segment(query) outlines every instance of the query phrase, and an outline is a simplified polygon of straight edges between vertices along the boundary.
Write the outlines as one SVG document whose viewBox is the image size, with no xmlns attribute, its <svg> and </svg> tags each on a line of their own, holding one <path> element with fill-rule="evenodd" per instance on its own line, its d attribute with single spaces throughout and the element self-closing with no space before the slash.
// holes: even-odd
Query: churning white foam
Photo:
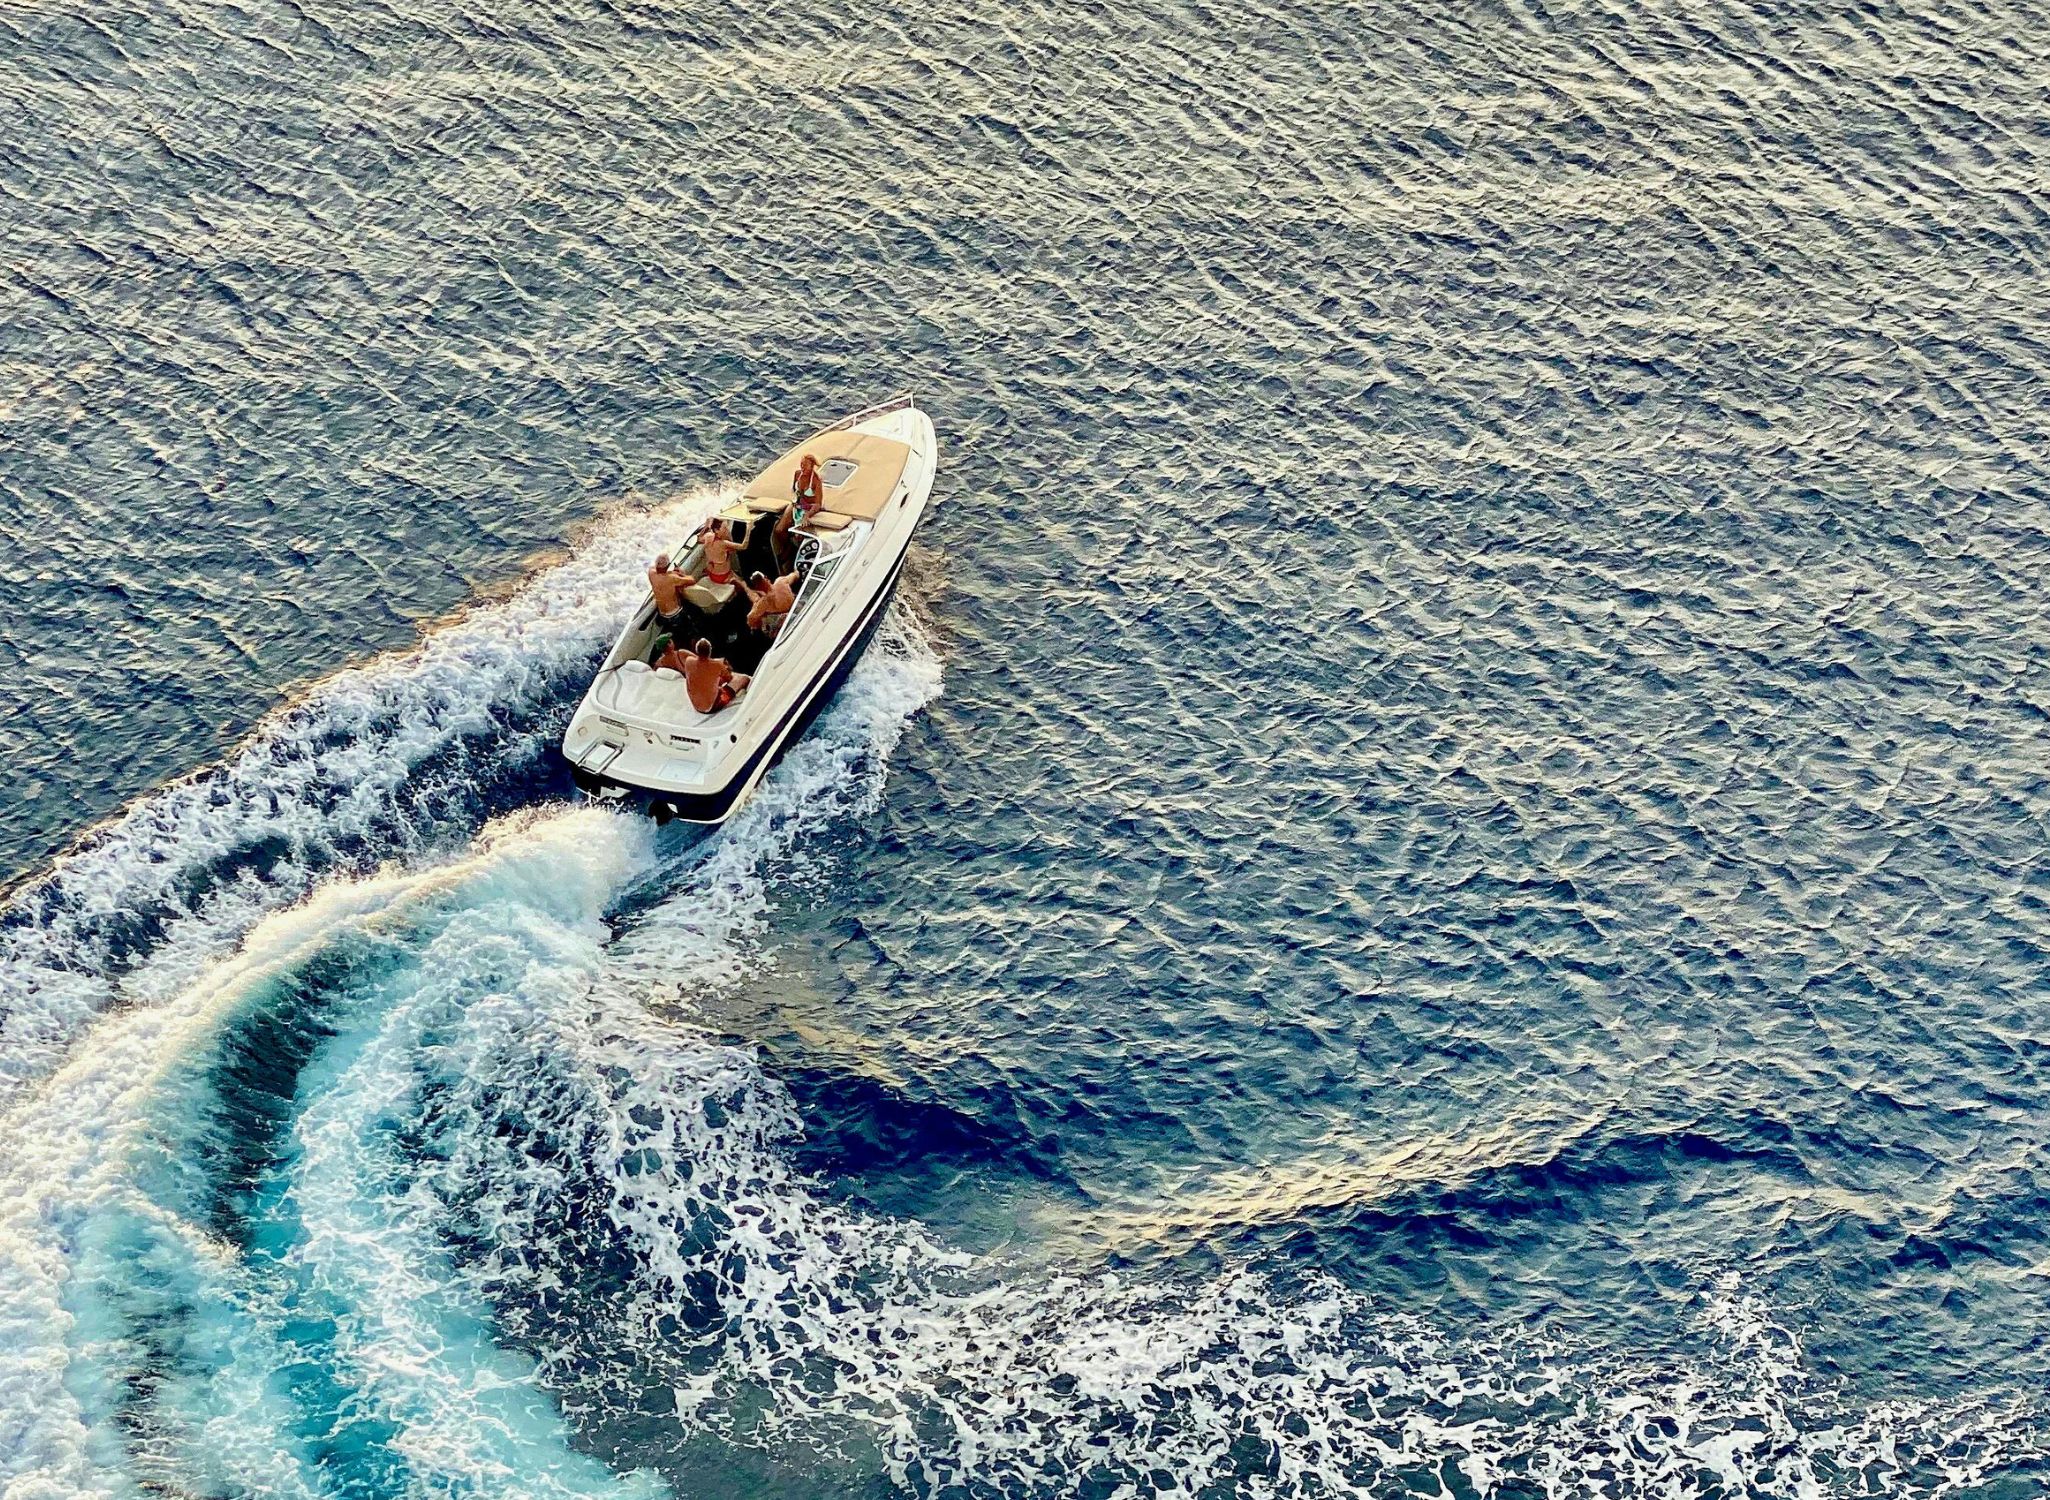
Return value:
<svg viewBox="0 0 2050 1500">
<path fill-rule="evenodd" d="M 1652 1371 L 1562 1351 L 1452 1341 L 1329 1280 L 1285 1292 L 1246 1269 L 1192 1287 L 1094 1275 L 1046 1279 L 950 1252 L 919 1231 L 829 1202 L 790 1170 L 782 1149 L 795 1124 L 788 1101 L 741 1050 L 691 1042 L 634 1007 L 607 1003 L 552 1032 L 541 1069 L 530 1055 L 497 1058 L 472 1073 L 470 1151 L 436 1194 L 493 1246 L 468 1272 L 500 1306 L 544 1301 L 563 1268 L 627 1242 L 632 1279 L 605 1307 L 607 1324 L 528 1329 L 555 1344 L 550 1376 L 577 1407 L 602 1414 L 615 1391 L 662 1381 L 672 1390 L 678 1436 L 702 1431 L 854 1473 L 880 1467 L 913 1493 L 1302 1496 L 1395 1493 L 1691 1496 L 1955 1493 L 2042 1447 L 2030 1410 L 1989 1404 L 1842 1406 L 1808 1376 L 1793 1337 L 1729 1285 L 1712 1289 L 1701 1314 L 1717 1345 L 1698 1368 Z M 537 1193 L 515 1122 L 572 1147 L 577 1179 Z M 579 1203 L 584 1231 L 569 1227 L 557 1194 Z M 566 1260 L 528 1260 L 544 1242 Z"/>
<path fill-rule="evenodd" d="M 494 1341 L 491 1305 L 451 1263 L 445 1207 L 413 1177 L 464 1154 L 471 1061 L 534 1048 L 597 990 L 617 987 L 599 962 L 611 931 L 599 918 L 660 868 L 649 824 L 610 812 L 541 810 L 491 829 L 467 850 L 382 874 L 330 879 L 299 907 L 257 920 L 290 889 L 181 916 L 203 934 L 163 944 L 134 964 L 122 998 L 149 997 L 91 1021 L 111 989 L 65 1021 L 80 1034 L 52 1068 L 26 1069 L 4 1127 L 10 1155 L 0 1174 L 0 1493 L 9 1499 L 132 1492 L 138 1483 L 202 1493 L 301 1495 L 340 1493 L 647 1495 L 662 1487 L 647 1475 L 620 1476 L 575 1451 L 530 1358 Z M 791 848 L 798 825 L 873 803 L 889 746 L 937 681 L 938 665 L 901 623 L 891 625 L 815 735 L 769 778 L 731 830 L 741 849 Z M 229 1170 L 219 1075 L 237 1029 L 268 1024 L 320 1033 L 291 1086 L 282 1142 L 260 1185 L 226 1184 L 248 1222 L 224 1240 L 216 1175 Z M 761 912 L 757 860 L 718 840 L 679 856 L 694 873 L 707 954 Z M 102 840 L 69 874 L 100 864 L 118 887 L 117 840 Z M 385 664 L 409 699 L 419 697 L 420 662 Z M 542 1192 L 561 1174 L 530 1161 L 521 1169 Z M 616 610 L 590 611 L 593 646 Z M 543 598 L 568 598 L 563 579 L 543 578 Z M 83 956 L 50 932 L 42 951 Z M 367 772 L 343 783 L 367 799 Z M 172 820 L 204 848 L 200 827 Z"/>
<path fill-rule="evenodd" d="M 356 1027 L 342 1015 L 343 1035 L 304 1072 L 292 1138 L 296 1159 L 276 1216 L 291 1231 L 286 1259 L 297 1315 L 319 1311 L 332 1327 L 322 1346 L 330 1377 L 350 1391 L 352 1404 L 390 1435 L 381 1440 L 405 1467 L 408 1491 L 436 1494 L 463 1487 L 548 1497 L 654 1493 L 660 1486 L 644 1475 L 623 1479 L 567 1450 L 555 1404 L 534 1378 L 532 1361 L 495 1344 L 489 1306 L 454 1275 L 444 1244 L 444 1221 L 431 1195 L 410 1190 L 411 1134 L 423 1128 L 424 1076 L 461 1077 L 479 1036 L 517 1039 L 535 1016 L 555 1013 L 593 983 L 604 931 L 598 919 L 625 881 L 629 852 L 646 840 L 628 836 L 621 819 L 588 812 L 562 815 L 524 831 L 516 858 L 497 860 L 465 889 L 461 907 L 350 1002 L 369 1012 Z"/>
<path fill-rule="evenodd" d="M 552 988 L 592 982 L 608 902 L 648 857 L 646 829 L 622 817 L 586 810 L 514 821 L 465 859 L 420 873 L 337 883 L 254 929 L 240 952 L 162 1002 L 109 1016 L 12 1114 L 0 1191 L 0 1476 L 7 1497 L 129 1493 L 135 1480 L 218 1493 L 327 1494 L 330 1462 L 367 1426 L 402 1464 L 406 1488 L 428 1494 L 516 1477 L 523 1494 L 647 1494 L 653 1481 L 626 1483 L 565 1447 L 557 1414 L 526 1361 L 491 1342 L 489 1309 L 466 1299 L 433 1226 L 394 1182 L 394 1135 L 406 1118 L 410 1052 L 456 1012 L 552 1002 Z M 292 1006 L 308 973 L 323 974 L 324 1025 L 338 1034 L 300 1080 L 289 1186 L 246 1246 L 222 1241 L 207 1208 L 209 1171 L 221 1169 L 208 1079 L 232 1030 L 268 1010 Z M 294 1399 L 290 1371 L 310 1356 L 286 1331 L 319 1325 L 320 1380 L 345 1409 L 307 1414 Z M 310 1414 L 328 1428 L 317 1456 L 306 1434 Z"/>
<path fill-rule="evenodd" d="M 1283 1287 L 1245 1269 L 1194 1284 L 1044 1275 L 959 1254 L 910 1224 L 836 1204 L 790 1164 L 795 1109 L 755 1056 L 677 1020 L 679 1006 L 745 980 L 760 964 L 770 902 L 821 826 L 875 805 L 897 737 L 939 686 L 938 661 L 900 610 L 827 717 L 718 836 L 679 855 L 630 821 L 592 810 L 515 820 L 441 867 L 333 882 L 303 907 L 260 923 L 233 960 L 219 954 L 273 895 L 184 917 L 203 933 L 135 965 L 124 992 L 152 1000 L 101 1019 L 7 1122 L 21 1153 L 0 1225 L 0 1474 L 7 1499 L 130 1491 L 139 1479 L 202 1493 L 645 1494 L 660 1487 L 647 1473 L 616 1475 L 583 1454 L 628 1431 L 635 1461 L 671 1462 L 698 1433 L 753 1445 L 854 1483 L 878 1469 L 916 1493 L 1321 1495 L 1388 1492 L 1699 1496 L 1957 1492 L 2041 1446 L 2032 1412 L 1995 1406 L 1845 1405 L 1816 1386 L 1793 1338 L 1733 1284 L 1709 1289 L 1701 1309 L 1713 1346 L 1698 1368 L 1651 1371 L 1544 1349 L 1452 1340 L 1330 1281 Z M 327 1033 L 306 1064 L 243 1238 L 225 1237 L 203 1211 L 207 1060 L 249 1015 L 312 1005 Z M 572 657 L 603 639 L 617 595 L 563 636 Z M 101 994 L 49 1033 L 58 1041 L 111 996 Z M 326 800 L 314 797 L 306 842 L 322 845 Z"/>
<path fill-rule="evenodd" d="M 459 839 L 475 829 L 450 812 L 466 780 L 493 775 L 546 749 L 555 726 L 547 710 L 574 697 L 579 675 L 643 590 L 644 553 L 682 532 L 726 497 L 707 490 L 652 509 L 622 511 L 583 539 L 568 559 L 541 572 L 505 600 L 477 607 L 428 635 L 417 647 L 332 676 L 268 719 L 226 762 L 141 800 L 58 862 L 50 874 L 14 895 L 0 916 L 0 1106 L 24 1083 L 51 1068 L 82 1024 L 116 1003 L 151 1003 L 187 982 L 265 915 L 303 897 L 315 881 L 339 867 L 360 869 Z"/>
</svg>

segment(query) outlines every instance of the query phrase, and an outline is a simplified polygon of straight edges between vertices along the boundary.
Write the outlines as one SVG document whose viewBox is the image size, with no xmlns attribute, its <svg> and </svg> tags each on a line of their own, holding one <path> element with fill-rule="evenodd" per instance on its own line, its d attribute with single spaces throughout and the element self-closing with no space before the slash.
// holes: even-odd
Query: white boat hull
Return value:
<svg viewBox="0 0 2050 1500">
<path fill-rule="evenodd" d="M 929 419 L 906 400 L 851 418 L 798 446 L 868 434 L 908 446 L 901 475 L 886 494 L 871 495 L 862 518 L 830 534 L 789 620 L 740 699 L 710 715 L 700 714 L 683 698 L 681 684 L 649 682 L 643 659 L 653 632 L 654 601 L 647 596 L 623 630 L 564 733 L 563 749 L 578 785 L 595 796 L 643 801 L 658 815 L 714 825 L 732 815 L 828 701 L 857 661 L 888 608 L 912 538 L 929 502 L 936 466 L 936 439 Z"/>
</svg>

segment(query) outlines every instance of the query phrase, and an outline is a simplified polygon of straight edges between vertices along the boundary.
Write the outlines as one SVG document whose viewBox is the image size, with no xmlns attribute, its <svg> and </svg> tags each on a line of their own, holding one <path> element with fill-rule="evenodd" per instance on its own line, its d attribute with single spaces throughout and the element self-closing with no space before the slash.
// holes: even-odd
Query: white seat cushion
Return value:
<svg viewBox="0 0 2050 1500">
<path fill-rule="evenodd" d="M 696 714 L 689 701 L 686 682 L 672 669 L 628 675 L 623 673 L 616 679 L 617 685 L 612 704 L 619 712 L 659 722 L 695 718 Z"/>
</svg>

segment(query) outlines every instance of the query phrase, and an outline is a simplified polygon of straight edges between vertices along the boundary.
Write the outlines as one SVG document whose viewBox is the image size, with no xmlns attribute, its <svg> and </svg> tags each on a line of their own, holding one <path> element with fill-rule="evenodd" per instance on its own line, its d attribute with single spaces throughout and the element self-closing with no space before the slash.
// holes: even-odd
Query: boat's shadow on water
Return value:
<svg viewBox="0 0 2050 1500">
<path fill-rule="evenodd" d="M 893 1084 L 777 1046 L 759 1048 L 764 1068 L 787 1091 L 803 1125 L 803 1135 L 789 1148 L 793 1164 L 835 1198 L 886 1215 L 903 1216 L 927 1206 L 932 1194 L 960 1190 L 961 1179 L 972 1179 L 980 1196 L 999 1192 L 1008 1184 L 1022 1184 L 1036 1194 L 1072 1195 L 1076 1188 L 1055 1141 L 1035 1137 L 1017 1113 L 992 1100 L 985 1109 L 964 1109 L 940 1100 L 919 1097 Z"/>
</svg>

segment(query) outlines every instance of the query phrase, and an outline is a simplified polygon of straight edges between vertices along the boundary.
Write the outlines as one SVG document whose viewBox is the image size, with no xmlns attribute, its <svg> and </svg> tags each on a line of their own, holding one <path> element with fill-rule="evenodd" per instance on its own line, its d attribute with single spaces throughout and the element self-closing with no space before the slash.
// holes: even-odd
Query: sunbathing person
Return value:
<svg viewBox="0 0 2050 1500">
<path fill-rule="evenodd" d="M 795 554 L 795 543 L 790 540 L 790 531 L 808 524 L 823 508 L 823 477 L 814 455 L 804 454 L 792 481 L 792 499 L 778 518 L 772 532 L 772 543 L 779 565 L 788 568 Z"/>
<path fill-rule="evenodd" d="M 692 653 L 677 653 L 692 706 L 703 714 L 716 713 L 734 701 L 748 686 L 751 680 L 748 675 L 736 673 L 728 662 L 713 655 L 710 639 L 699 638 Z"/>
</svg>

